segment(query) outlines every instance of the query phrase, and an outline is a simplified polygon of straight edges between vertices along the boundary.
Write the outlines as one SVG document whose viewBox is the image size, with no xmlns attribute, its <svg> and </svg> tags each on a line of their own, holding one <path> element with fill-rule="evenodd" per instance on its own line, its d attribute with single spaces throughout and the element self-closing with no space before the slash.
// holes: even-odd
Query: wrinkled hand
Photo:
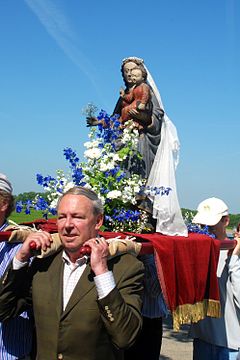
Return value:
<svg viewBox="0 0 240 360">
<path fill-rule="evenodd" d="M 84 245 L 89 245 L 91 248 L 90 264 L 92 269 L 95 274 L 96 275 L 100 275 L 108 271 L 107 260 L 109 253 L 108 244 L 104 238 L 94 238 L 85 242 Z"/>
<path fill-rule="evenodd" d="M 87 126 L 87 127 L 96 126 L 99 124 L 99 120 L 95 117 L 88 117 L 86 118 Z"/>
<path fill-rule="evenodd" d="M 235 230 L 234 237 L 235 238 L 240 237 L 240 232 L 236 231 Z"/>
<path fill-rule="evenodd" d="M 22 246 L 18 251 L 16 255 L 17 260 L 24 262 L 28 261 L 32 256 L 32 251 L 30 245 L 31 241 L 36 243 L 36 250 L 41 250 L 45 251 L 51 246 L 52 240 L 51 235 L 44 231 L 40 231 L 42 232 L 33 232 L 27 237 Z"/>
<path fill-rule="evenodd" d="M 234 239 L 237 243 L 237 244 L 234 249 L 232 253 L 232 255 L 236 255 L 240 256 L 240 237 L 239 235 L 234 238 Z"/>
</svg>

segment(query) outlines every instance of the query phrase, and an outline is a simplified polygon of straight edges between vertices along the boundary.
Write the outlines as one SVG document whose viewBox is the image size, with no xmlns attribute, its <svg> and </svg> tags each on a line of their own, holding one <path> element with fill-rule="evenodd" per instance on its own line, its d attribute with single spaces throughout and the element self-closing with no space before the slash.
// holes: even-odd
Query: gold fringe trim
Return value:
<svg viewBox="0 0 240 360">
<path fill-rule="evenodd" d="M 180 325 L 185 324 L 195 323 L 203 319 L 207 316 L 219 318 L 221 315 L 221 311 L 220 302 L 216 300 L 206 299 L 205 299 L 201 302 L 200 302 L 193 304 L 188 304 L 180 305 L 172 312 L 173 320 L 173 330 L 175 331 L 179 331 L 180 327 Z"/>
</svg>

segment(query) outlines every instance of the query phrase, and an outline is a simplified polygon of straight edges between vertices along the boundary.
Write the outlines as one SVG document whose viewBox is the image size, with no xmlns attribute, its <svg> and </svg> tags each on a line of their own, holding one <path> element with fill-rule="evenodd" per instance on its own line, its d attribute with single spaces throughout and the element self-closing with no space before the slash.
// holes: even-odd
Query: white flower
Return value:
<svg viewBox="0 0 240 360">
<path fill-rule="evenodd" d="M 121 160 L 118 154 L 114 154 L 113 156 L 113 160 L 114 162 L 121 161 Z"/>
<path fill-rule="evenodd" d="M 100 171 L 105 172 L 108 170 L 108 165 L 104 163 L 101 163 L 100 165 L 100 169 L 99 167 Z"/>
<path fill-rule="evenodd" d="M 84 152 L 84 156 L 87 158 L 92 159 L 99 159 L 101 156 L 101 150 L 98 148 L 93 148 L 89 149 Z"/>
<path fill-rule="evenodd" d="M 52 208 L 56 208 L 57 207 L 58 199 L 57 197 L 56 199 L 52 200 L 50 204 L 51 209 Z"/>
<path fill-rule="evenodd" d="M 84 143 L 84 147 L 86 147 L 88 149 L 92 147 L 92 142 L 89 141 Z"/>
<path fill-rule="evenodd" d="M 100 171 L 104 171 L 103 172 L 114 169 L 115 166 L 114 162 L 105 163 L 101 162 L 100 165 Z"/>
<path fill-rule="evenodd" d="M 121 140 L 123 144 L 127 143 L 131 140 L 131 136 L 128 134 L 123 134 L 123 136 Z"/>
<path fill-rule="evenodd" d="M 99 141 L 95 140 L 91 141 L 89 141 L 84 143 L 84 148 L 85 146 L 88 150 L 89 149 L 93 148 L 98 147 L 99 143 Z"/>
<path fill-rule="evenodd" d="M 135 193 L 139 193 L 140 189 L 141 188 L 137 185 L 136 184 L 133 188 L 133 190 Z"/>
<path fill-rule="evenodd" d="M 91 185 L 87 183 L 83 186 L 85 187 L 83 188 L 92 189 Z"/>
<path fill-rule="evenodd" d="M 105 203 L 105 198 L 102 196 L 98 194 L 98 196 L 104 206 Z"/>
<path fill-rule="evenodd" d="M 113 190 L 109 192 L 108 192 L 106 197 L 110 199 L 113 199 L 120 198 L 122 194 L 122 192 L 118 190 Z"/>
<path fill-rule="evenodd" d="M 76 185 L 71 181 L 69 182 L 67 182 L 64 187 L 64 192 L 68 191 L 70 189 Z"/>
</svg>

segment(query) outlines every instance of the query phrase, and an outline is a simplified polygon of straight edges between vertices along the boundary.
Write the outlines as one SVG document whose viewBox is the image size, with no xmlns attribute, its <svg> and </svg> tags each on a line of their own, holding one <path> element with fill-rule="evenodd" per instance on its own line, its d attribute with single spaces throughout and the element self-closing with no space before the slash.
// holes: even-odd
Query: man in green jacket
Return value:
<svg viewBox="0 0 240 360">
<path fill-rule="evenodd" d="M 103 221 L 103 206 L 97 196 L 93 191 L 80 187 L 74 187 L 65 193 L 59 200 L 57 220 L 58 232 L 64 248 L 54 254 L 42 259 L 36 258 L 32 260 L 31 243 L 35 242 L 37 249 L 46 250 L 51 246 L 51 235 L 46 232 L 35 232 L 30 234 L 17 253 L 11 266 L 5 274 L 1 283 L 0 306 L 0 321 L 4 321 L 16 315 L 24 309 L 33 304 L 37 336 L 37 360 L 63 359 L 68 360 L 100 360 L 123 359 L 123 349 L 132 345 L 142 325 L 141 312 L 141 305 L 142 283 L 144 270 L 142 263 L 133 256 L 129 254 L 109 258 L 108 243 L 97 235 Z M 86 257 L 82 256 L 82 249 L 83 243 L 91 248 L 90 262 L 86 263 Z"/>
</svg>

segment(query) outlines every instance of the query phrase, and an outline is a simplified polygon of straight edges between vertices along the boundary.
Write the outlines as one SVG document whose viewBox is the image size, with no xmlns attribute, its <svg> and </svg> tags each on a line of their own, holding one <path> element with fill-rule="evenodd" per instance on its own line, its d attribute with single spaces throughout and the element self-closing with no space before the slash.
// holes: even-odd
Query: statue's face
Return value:
<svg viewBox="0 0 240 360">
<path fill-rule="evenodd" d="M 142 82 L 143 82 L 144 79 L 143 78 L 141 69 L 135 68 L 136 69 L 132 69 L 131 72 L 131 78 L 133 83 L 138 85 L 139 84 Z"/>
<path fill-rule="evenodd" d="M 130 62 L 132 61 L 128 62 L 124 65 L 123 69 L 123 73 L 124 79 L 127 84 L 132 84 L 132 79 L 131 75 L 132 69 L 136 68 L 137 66 L 135 62 Z"/>
</svg>

